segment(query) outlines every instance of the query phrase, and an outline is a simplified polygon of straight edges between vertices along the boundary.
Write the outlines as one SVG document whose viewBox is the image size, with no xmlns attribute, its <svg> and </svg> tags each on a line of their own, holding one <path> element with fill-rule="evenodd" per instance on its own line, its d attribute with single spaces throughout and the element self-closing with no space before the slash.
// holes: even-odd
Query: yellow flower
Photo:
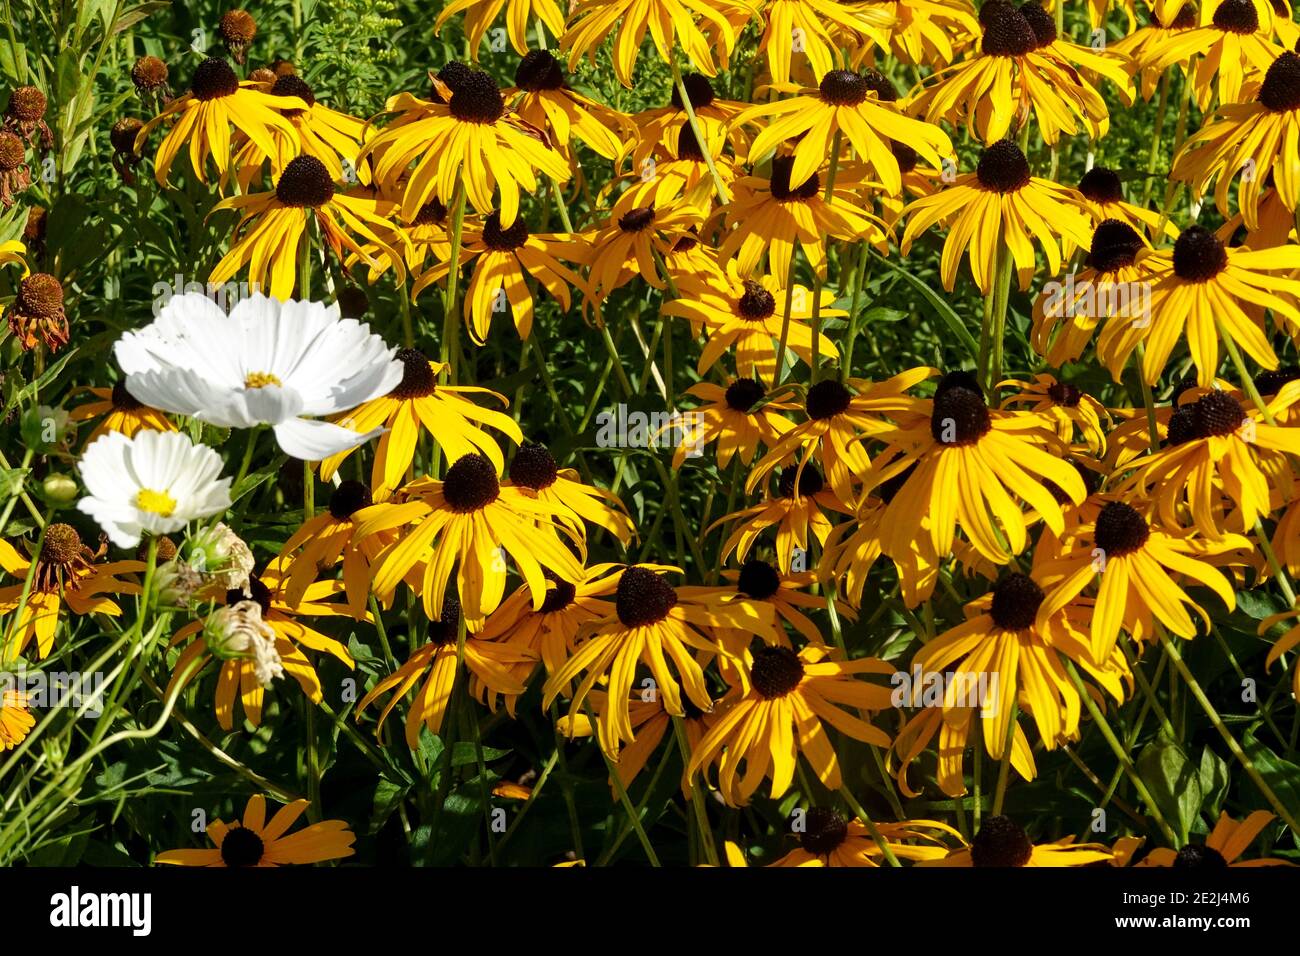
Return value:
<svg viewBox="0 0 1300 956">
<path fill-rule="evenodd" d="M 353 856 L 355 836 L 343 820 L 326 820 L 312 824 L 286 836 L 287 831 L 308 808 L 309 801 L 301 799 L 283 807 L 267 823 L 265 798 L 256 793 L 249 800 L 241 821 L 229 825 L 218 819 L 207 825 L 206 834 L 216 847 L 212 849 L 178 849 L 157 854 L 154 864 L 209 867 L 268 867 L 309 864 Z"/>
</svg>

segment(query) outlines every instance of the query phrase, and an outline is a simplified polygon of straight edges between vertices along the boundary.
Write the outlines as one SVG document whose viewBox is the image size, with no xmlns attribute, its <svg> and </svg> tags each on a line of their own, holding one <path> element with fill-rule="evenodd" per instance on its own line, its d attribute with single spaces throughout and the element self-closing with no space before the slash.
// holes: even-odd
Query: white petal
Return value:
<svg viewBox="0 0 1300 956">
<path fill-rule="evenodd" d="M 290 456 L 306 461 L 317 461 L 364 443 L 382 434 L 385 429 L 380 428 L 364 434 L 357 433 L 328 422 L 298 418 L 275 426 L 274 432 L 281 449 Z"/>
</svg>

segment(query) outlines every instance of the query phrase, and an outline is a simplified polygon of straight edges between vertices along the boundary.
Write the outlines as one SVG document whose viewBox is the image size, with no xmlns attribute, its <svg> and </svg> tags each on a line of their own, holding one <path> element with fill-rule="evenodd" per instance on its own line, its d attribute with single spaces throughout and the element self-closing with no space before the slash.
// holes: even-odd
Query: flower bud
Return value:
<svg viewBox="0 0 1300 956">
<path fill-rule="evenodd" d="M 52 473 L 45 478 L 42 485 L 42 496 L 45 501 L 53 505 L 65 505 L 71 503 L 77 498 L 79 489 L 76 481 L 67 475 L 60 473 Z"/>
<path fill-rule="evenodd" d="M 70 437 L 69 418 L 67 411 L 41 405 L 32 408 L 25 412 L 20 422 L 20 433 L 26 446 L 32 451 L 39 454 L 47 454 L 65 449 Z"/>
</svg>

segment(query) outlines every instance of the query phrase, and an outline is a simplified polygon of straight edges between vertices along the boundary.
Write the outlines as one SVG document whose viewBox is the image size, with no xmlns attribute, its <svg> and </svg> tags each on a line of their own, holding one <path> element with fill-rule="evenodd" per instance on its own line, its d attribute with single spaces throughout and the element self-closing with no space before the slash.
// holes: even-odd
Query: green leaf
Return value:
<svg viewBox="0 0 1300 956">
<path fill-rule="evenodd" d="M 979 350 L 978 343 L 966 328 L 964 323 L 944 298 L 934 291 L 930 286 L 889 260 L 872 251 L 871 255 L 879 262 L 902 277 L 921 294 L 960 341 L 971 359 L 977 359 Z"/>
<path fill-rule="evenodd" d="M 1176 830 L 1181 840 L 1185 842 L 1200 809 L 1202 790 L 1198 769 L 1190 760 L 1180 744 L 1163 733 L 1145 747 L 1135 762 L 1140 774 L 1162 814 Z"/>
<path fill-rule="evenodd" d="M 1205 801 L 1203 808 L 1211 820 L 1217 819 L 1229 784 L 1229 776 L 1227 764 L 1207 746 L 1202 752 L 1199 776 L 1201 792 Z"/>
<path fill-rule="evenodd" d="M 1285 807 L 1292 808 L 1300 807 L 1300 767 L 1278 756 L 1269 748 L 1255 738 L 1253 731 L 1247 731 L 1241 738 L 1242 748 L 1253 763 L 1266 784 L 1278 798 Z"/>
</svg>

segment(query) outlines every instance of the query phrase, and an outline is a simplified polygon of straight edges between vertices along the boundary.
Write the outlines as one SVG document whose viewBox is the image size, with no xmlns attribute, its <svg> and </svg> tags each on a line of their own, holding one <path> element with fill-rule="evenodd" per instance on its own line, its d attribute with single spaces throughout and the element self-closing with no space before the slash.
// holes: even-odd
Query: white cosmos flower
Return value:
<svg viewBox="0 0 1300 956">
<path fill-rule="evenodd" d="M 239 301 L 229 315 L 201 292 L 173 296 L 153 323 L 137 331 L 125 333 L 115 346 L 115 355 L 127 376 L 126 389 L 134 398 L 154 408 L 188 416 L 223 427 L 242 428 L 271 424 L 280 447 L 291 456 L 311 462 L 344 451 L 381 434 L 382 428 L 364 434 L 304 416 L 326 416 L 346 411 L 392 390 L 401 380 L 403 367 L 380 336 L 370 333 L 367 325 L 341 317 L 338 306 L 297 300 L 282 302 L 258 293 Z"/>
<path fill-rule="evenodd" d="M 78 468 L 89 494 L 78 501 L 77 508 L 94 519 L 117 546 L 127 548 L 137 546 L 143 533 L 164 534 L 179 530 L 189 522 L 218 514 L 230 507 L 230 478 L 217 478 L 223 466 L 222 458 L 209 446 L 194 443 L 183 433 L 142 430 L 132 438 L 113 431 L 101 436 L 85 450 Z"/>
</svg>

